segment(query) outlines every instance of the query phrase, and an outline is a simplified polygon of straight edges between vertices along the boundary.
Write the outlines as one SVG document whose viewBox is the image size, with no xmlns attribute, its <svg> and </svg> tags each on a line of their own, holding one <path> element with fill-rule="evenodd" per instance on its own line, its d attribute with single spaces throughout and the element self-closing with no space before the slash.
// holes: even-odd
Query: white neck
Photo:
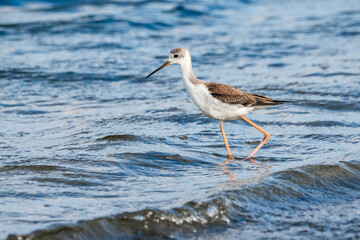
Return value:
<svg viewBox="0 0 360 240">
<path fill-rule="evenodd" d="M 186 84 L 195 84 L 195 85 L 201 82 L 200 80 L 196 78 L 193 72 L 191 59 L 190 55 L 188 58 L 184 59 L 184 61 L 180 64 L 182 72 L 183 78 Z"/>
</svg>

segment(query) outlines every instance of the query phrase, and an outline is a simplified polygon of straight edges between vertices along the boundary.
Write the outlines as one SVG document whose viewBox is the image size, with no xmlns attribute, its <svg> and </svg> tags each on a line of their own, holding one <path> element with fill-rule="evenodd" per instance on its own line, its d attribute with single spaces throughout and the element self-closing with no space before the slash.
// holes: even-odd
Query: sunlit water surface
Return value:
<svg viewBox="0 0 360 240">
<path fill-rule="evenodd" d="M 0 2 L 0 239 L 107 239 L 142 238 L 256 239 L 265 238 L 288 239 L 351 239 L 360 238 L 360 113 L 360 4 L 356 0 L 288 1 L 195 1 L 22 1 Z M 179 66 L 170 66 L 147 80 L 143 78 L 165 61 L 171 48 L 188 47 L 192 54 L 195 73 L 199 79 L 233 85 L 247 91 L 293 102 L 251 113 L 247 116 L 272 134 L 270 140 L 255 156 L 254 161 L 234 161 L 225 167 L 216 166 L 226 160 L 226 152 L 217 122 L 206 118 L 193 104 L 184 87 Z M 239 120 L 224 123 L 233 154 L 239 159 L 247 156 L 263 137 L 257 130 Z"/>
</svg>

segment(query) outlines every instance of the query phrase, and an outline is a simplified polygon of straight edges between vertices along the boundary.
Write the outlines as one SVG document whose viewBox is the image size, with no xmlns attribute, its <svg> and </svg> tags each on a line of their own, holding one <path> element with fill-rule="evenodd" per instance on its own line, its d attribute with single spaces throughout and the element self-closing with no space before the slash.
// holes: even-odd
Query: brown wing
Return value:
<svg viewBox="0 0 360 240">
<path fill-rule="evenodd" d="M 245 106 L 266 105 L 273 105 L 278 103 L 278 102 L 271 99 L 271 98 L 259 95 L 246 93 L 246 92 L 239 89 L 238 88 L 226 85 L 214 83 L 206 83 L 206 87 L 207 86 L 209 91 L 213 97 L 219 100 L 224 103 L 231 104 L 235 104 L 233 105 L 240 104 Z"/>
<path fill-rule="evenodd" d="M 236 104 L 249 105 L 253 104 L 256 102 L 255 97 L 253 97 L 249 94 L 237 88 L 230 86 L 221 84 L 213 83 L 207 83 L 206 86 L 207 86 L 209 91 L 213 97 L 219 100 L 224 103 L 232 104 Z"/>
</svg>

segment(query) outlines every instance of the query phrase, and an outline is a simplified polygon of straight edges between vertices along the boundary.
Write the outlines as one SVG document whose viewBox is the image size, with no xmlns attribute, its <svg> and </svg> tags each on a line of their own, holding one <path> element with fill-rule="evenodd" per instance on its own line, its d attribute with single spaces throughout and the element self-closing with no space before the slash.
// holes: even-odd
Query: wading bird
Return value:
<svg viewBox="0 0 360 240">
<path fill-rule="evenodd" d="M 190 53 L 187 48 L 175 48 L 170 52 L 168 61 L 167 61 L 161 66 L 146 77 L 147 78 L 163 68 L 171 64 L 179 64 L 181 68 L 186 88 L 192 99 L 199 109 L 207 116 L 218 121 L 220 125 L 220 127 L 228 155 L 228 158 L 225 164 L 234 159 L 231 153 L 227 140 L 223 126 L 223 121 L 242 119 L 254 127 L 265 135 L 263 139 L 250 155 L 243 160 L 249 159 L 267 142 L 270 137 L 270 134 L 244 116 L 254 110 L 260 109 L 284 102 L 271 99 L 271 98 L 255 94 L 251 94 L 232 86 L 216 83 L 207 82 L 196 78 L 192 69 L 192 63 Z"/>
</svg>

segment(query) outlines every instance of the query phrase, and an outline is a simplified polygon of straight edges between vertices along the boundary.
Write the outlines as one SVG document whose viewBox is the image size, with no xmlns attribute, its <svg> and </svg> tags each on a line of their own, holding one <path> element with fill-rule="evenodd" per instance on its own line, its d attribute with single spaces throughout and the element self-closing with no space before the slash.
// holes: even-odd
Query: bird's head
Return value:
<svg viewBox="0 0 360 240">
<path fill-rule="evenodd" d="M 150 74 L 144 79 L 146 79 L 158 71 L 165 67 L 170 65 L 171 64 L 180 64 L 180 65 L 184 64 L 188 61 L 191 61 L 190 53 L 189 53 L 188 49 L 184 48 L 174 48 L 176 49 L 171 50 L 169 54 L 169 58 L 168 61 L 167 61 L 157 69 Z"/>
</svg>

